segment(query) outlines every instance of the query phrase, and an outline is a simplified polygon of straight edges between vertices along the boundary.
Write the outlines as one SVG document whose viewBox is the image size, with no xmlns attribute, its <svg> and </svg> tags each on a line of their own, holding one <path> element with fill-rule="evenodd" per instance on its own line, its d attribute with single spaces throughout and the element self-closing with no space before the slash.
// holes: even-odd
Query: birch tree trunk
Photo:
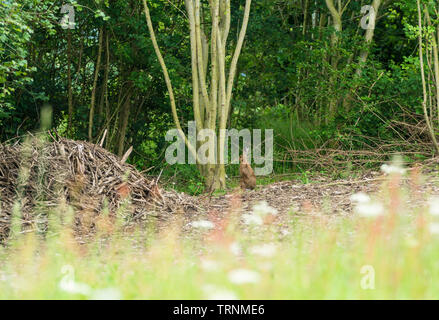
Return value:
<svg viewBox="0 0 439 320">
<path fill-rule="evenodd" d="M 336 7 L 333 0 L 325 0 L 328 8 L 330 12 L 332 20 L 332 25 L 335 32 L 331 36 L 331 47 L 333 52 L 336 52 L 339 41 L 339 33 L 342 32 L 342 17 L 344 9 L 343 8 L 340 0 L 338 2 L 338 10 Z M 339 57 L 336 53 L 331 56 L 331 60 L 332 74 L 329 79 L 330 85 L 333 91 L 329 100 L 329 104 L 327 121 L 328 121 L 335 116 L 337 100 L 335 92 L 336 89 L 337 77 L 335 74 L 338 68 L 338 63 Z"/>
<path fill-rule="evenodd" d="M 190 32 L 192 80 L 194 118 L 197 130 L 209 129 L 219 137 L 217 146 L 214 139 L 210 139 L 210 152 L 216 151 L 216 155 L 209 155 L 216 161 L 205 164 L 201 164 L 197 155 L 198 145 L 192 145 L 188 140 L 182 130 L 178 119 L 172 85 L 165 63 L 158 46 L 150 17 L 147 1 L 143 0 L 145 15 L 156 54 L 163 71 L 169 94 L 174 121 L 180 135 L 197 161 L 200 172 L 204 175 L 206 183 L 206 189 L 210 191 L 221 188 L 225 188 L 226 184 L 224 163 L 228 159 L 224 159 L 225 147 L 227 143 L 225 133 L 228 120 L 232 94 L 238 61 L 243 45 L 247 29 L 250 14 L 251 0 L 246 0 L 245 4 L 243 20 L 235 50 L 228 70 L 226 65 L 227 43 L 231 22 L 231 7 L 230 0 L 209 0 L 209 10 L 204 11 L 200 0 L 185 0 Z M 210 13 L 211 20 L 210 41 L 208 41 L 201 23 L 205 12 Z M 209 59 L 210 52 L 210 72 L 208 73 Z M 210 88 L 208 80 L 208 75 L 210 80 Z"/>
</svg>

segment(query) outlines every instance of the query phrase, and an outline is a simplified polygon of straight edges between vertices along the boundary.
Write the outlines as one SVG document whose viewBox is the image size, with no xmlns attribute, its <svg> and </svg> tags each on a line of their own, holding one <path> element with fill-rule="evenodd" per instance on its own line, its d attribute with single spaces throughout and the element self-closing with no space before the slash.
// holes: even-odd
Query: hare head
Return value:
<svg viewBox="0 0 439 320">
<path fill-rule="evenodd" d="M 240 162 L 244 162 L 246 163 L 248 162 L 249 148 L 247 147 L 246 146 L 243 150 L 243 152 L 240 157 Z"/>
</svg>

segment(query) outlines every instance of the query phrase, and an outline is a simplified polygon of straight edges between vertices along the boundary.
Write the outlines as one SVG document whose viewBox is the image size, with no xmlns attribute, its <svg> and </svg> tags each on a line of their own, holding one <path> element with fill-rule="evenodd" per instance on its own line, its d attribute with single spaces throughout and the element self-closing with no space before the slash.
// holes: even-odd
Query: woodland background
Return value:
<svg viewBox="0 0 439 320">
<path fill-rule="evenodd" d="M 274 175 L 298 174 L 305 176 L 311 172 L 325 172 L 336 175 L 345 175 L 360 167 L 372 167 L 401 152 L 405 161 L 421 160 L 435 155 L 437 148 L 436 137 L 439 120 L 439 69 L 437 44 L 439 40 L 439 7 L 435 1 L 419 1 L 407 0 L 358 1 L 340 0 L 254 0 L 251 7 L 249 23 L 237 69 L 228 123 L 228 128 L 275 129 L 275 154 Z M 137 0 L 75 1 L 46 1 L 22 0 L 0 2 L 0 141 L 4 141 L 40 128 L 40 108 L 49 103 L 53 108 L 53 126 L 60 136 L 97 143 L 107 128 L 108 132 L 104 147 L 121 157 L 131 145 L 134 151 L 128 160 L 138 168 L 156 176 L 162 169 L 164 178 L 189 192 L 196 193 L 203 191 L 203 179 L 195 165 L 167 165 L 164 158 L 166 131 L 174 127 L 168 93 L 147 26 L 142 2 Z M 191 57 L 189 29 L 184 0 L 148 0 L 148 4 L 158 43 L 165 59 L 173 85 L 178 113 L 183 129 L 194 117 L 192 104 Z M 242 22 L 245 1 L 231 1 L 231 24 L 228 46 L 235 47 Z M 360 25 L 363 5 L 372 5 L 378 8 L 375 30 L 364 30 Z M 60 26 L 61 8 L 66 2 L 75 8 L 75 29 L 64 29 Z M 225 168 L 229 177 L 237 176 L 237 165 L 230 165 Z M 231 55 L 226 55 L 226 68 L 231 63 Z"/>
</svg>

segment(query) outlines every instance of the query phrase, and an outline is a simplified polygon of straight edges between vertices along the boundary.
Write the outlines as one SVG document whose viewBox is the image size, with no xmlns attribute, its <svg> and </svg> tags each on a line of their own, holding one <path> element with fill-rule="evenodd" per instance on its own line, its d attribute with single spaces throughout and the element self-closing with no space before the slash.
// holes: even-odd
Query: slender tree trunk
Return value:
<svg viewBox="0 0 439 320">
<path fill-rule="evenodd" d="M 422 15 L 421 11 L 420 0 L 417 0 L 418 17 L 419 37 L 419 55 L 421 71 L 421 75 L 423 91 L 423 100 L 422 104 L 424 113 L 424 116 L 433 145 L 437 154 L 439 153 L 439 146 L 437 142 L 434 129 L 432 126 L 428 112 L 427 107 L 428 98 L 427 87 L 424 70 L 424 65 L 423 42 L 423 32 Z"/>
<path fill-rule="evenodd" d="M 182 130 L 178 116 L 172 84 L 169 75 L 165 62 L 159 48 L 155 35 L 149 11 L 146 0 L 143 0 L 144 7 L 144 11 L 148 27 L 155 52 L 161 66 L 167 87 L 169 95 L 170 100 L 173 119 L 178 131 L 180 136 L 184 141 L 192 155 L 197 159 L 196 147 L 192 146 Z"/>
<path fill-rule="evenodd" d="M 93 85 L 91 99 L 89 116 L 88 137 L 90 143 L 93 139 L 93 130 L 95 105 L 96 95 L 96 90 L 99 72 L 100 70 L 101 56 L 102 52 L 103 32 L 103 28 L 101 27 L 99 31 L 99 44 L 98 49 L 97 60 L 95 66 Z"/>
<path fill-rule="evenodd" d="M 304 36 L 306 35 L 308 14 L 309 0 L 305 0 L 304 7 L 304 16 L 303 20 L 302 35 Z"/>
<path fill-rule="evenodd" d="M 209 129 L 214 133 L 220 133 L 219 144 L 215 146 L 215 139 L 209 139 L 210 142 L 208 152 L 217 153 L 216 158 L 211 154 L 206 155 L 210 162 L 205 165 L 199 165 L 200 172 L 204 175 L 206 182 L 206 189 L 210 191 L 225 187 L 224 147 L 225 143 L 224 129 L 226 128 L 229 115 L 231 96 L 236 72 L 237 64 L 242 48 L 249 19 L 251 0 L 246 0 L 243 21 L 235 51 L 232 57 L 228 74 L 226 70 L 226 45 L 230 30 L 231 16 L 230 0 L 209 0 L 211 20 L 210 49 L 202 27 L 202 16 L 203 12 L 200 0 L 185 0 L 190 29 L 193 105 L 194 115 L 198 130 L 203 129 Z M 199 163 L 196 153 L 197 145 L 191 145 L 181 129 L 177 114 L 172 86 L 165 63 L 158 46 L 152 25 L 146 0 L 143 0 L 145 11 L 145 15 L 155 51 L 162 68 L 169 94 L 174 121 L 181 137 L 185 140 L 186 144 Z M 207 74 L 209 55 L 210 53 L 210 87 L 208 88 Z"/>
<path fill-rule="evenodd" d="M 337 78 L 336 73 L 338 69 L 338 62 L 339 58 L 337 53 L 336 53 L 339 42 L 339 33 L 342 32 L 342 16 L 343 12 L 342 10 L 340 0 L 338 11 L 334 4 L 333 0 L 325 0 L 328 8 L 330 12 L 332 20 L 332 25 L 335 32 L 331 36 L 331 46 L 333 54 L 331 58 L 332 75 L 331 75 L 329 80 L 330 86 L 332 93 L 329 99 L 328 121 L 335 116 L 336 110 L 337 99 L 336 94 Z"/>
<path fill-rule="evenodd" d="M 105 102 L 105 121 L 106 125 L 105 126 L 108 133 L 109 128 L 110 112 L 110 108 L 108 94 L 108 83 L 110 68 L 110 52 L 109 39 L 109 35 L 107 32 L 106 39 L 106 61 L 105 82 L 105 92 L 104 96 Z"/>
<path fill-rule="evenodd" d="M 193 108 L 197 131 L 201 131 L 203 127 L 204 123 L 204 119 L 201 118 L 200 103 L 200 98 L 198 65 L 197 46 L 197 37 L 196 33 L 199 26 L 196 21 L 192 0 L 190 1 L 186 1 L 186 6 L 188 14 L 190 26 L 191 56 L 192 82 Z M 199 62 L 203 65 L 203 60 Z M 199 5 L 199 0 L 198 2 L 195 6 Z M 202 78 L 205 75 L 201 75 Z"/>
<path fill-rule="evenodd" d="M 109 33 L 105 31 L 105 49 L 106 55 L 105 53 L 106 59 L 105 63 L 104 76 L 101 91 L 101 96 L 100 98 L 98 112 L 101 116 L 104 112 L 104 105 L 105 107 L 108 101 L 107 97 L 108 89 L 108 82 L 110 65 L 109 44 L 108 45 L 109 37 Z M 107 111 L 106 109 L 105 114 L 107 117 Z M 105 124 L 105 120 L 104 118 L 104 122 Z"/>
<path fill-rule="evenodd" d="M 119 124 L 119 128 L 118 132 L 119 132 L 117 153 L 119 157 L 123 156 L 125 150 L 124 149 L 126 134 L 127 129 L 128 125 L 131 106 L 131 101 L 132 91 L 129 89 L 130 90 L 124 103 L 121 112 Z"/>
<path fill-rule="evenodd" d="M 219 151 L 218 153 L 219 159 L 218 163 L 219 167 L 219 182 L 221 187 L 225 187 L 225 168 L 224 163 L 228 160 L 224 158 L 226 143 L 224 134 L 227 127 L 227 123 L 230 107 L 233 88 L 237 70 L 237 65 L 239 57 L 240 56 L 247 30 L 248 23 L 250 15 L 251 0 L 246 0 L 243 21 L 235 50 L 230 67 L 228 79 L 226 85 L 225 64 L 224 66 L 225 58 L 225 43 L 222 41 L 223 45 L 219 52 L 221 62 L 220 65 L 220 80 L 222 91 L 220 96 L 222 97 L 222 110 L 219 129 L 220 129 L 219 136 Z M 228 24 L 230 24 L 230 18 L 229 16 Z M 230 16 L 230 10 L 227 14 Z M 228 5 L 230 8 L 230 1 Z"/>
<path fill-rule="evenodd" d="M 372 27 L 366 30 L 364 38 L 364 42 L 365 48 L 360 53 L 358 59 L 358 66 L 355 72 L 353 79 L 354 86 L 352 87 L 350 92 L 347 94 L 343 100 L 343 106 L 345 111 L 348 112 L 350 111 L 352 102 L 352 93 L 358 88 L 357 82 L 361 75 L 368 58 L 374 35 L 375 27 L 377 22 L 377 18 L 380 7 L 382 4 L 382 0 L 374 0 L 371 6 L 373 7 L 374 13 L 369 16 L 369 23 Z M 356 53 L 355 50 L 349 58 L 348 64 L 350 64 L 355 58 Z"/>
<path fill-rule="evenodd" d="M 68 80 L 68 120 L 67 133 L 70 138 L 72 135 L 72 127 L 74 112 L 73 102 L 72 87 L 71 66 L 71 30 L 69 29 L 67 33 L 67 38 L 68 46 L 67 50 L 68 64 L 67 74 Z"/>
<path fill-rule="evenodd" d="M 436 32 L 437 33 L 432 35 L 431 40 L 432 38 L 432 44 L 431 46 L 433 54 L 434 73 L 435 85 L 436 106 L 437 120 L 436 120 L 438 125 L 439 123 L 439 57 L 438 50 L 439 30 L 439 26 L 437 26 Z M 427 7 L 424 7 L 428 24 L 429 27 L 433 29 L 431 18 L 429 14 L 428 9 Z"/>
</svg>

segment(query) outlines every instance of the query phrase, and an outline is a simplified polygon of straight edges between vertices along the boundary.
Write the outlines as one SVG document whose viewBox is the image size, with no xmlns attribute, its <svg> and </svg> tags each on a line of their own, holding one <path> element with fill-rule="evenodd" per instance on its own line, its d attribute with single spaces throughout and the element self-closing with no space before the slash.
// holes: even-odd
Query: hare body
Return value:
<svg viewBox="0 0 439 320">
<path fill-rule="evenodd" d="M 254 172 L 247 160 L 245 154 L 244 154 L 240 156 L 240 184 L 242 189 L 254 189 L 256 186 L 256 177 Z"/>
</svg>

